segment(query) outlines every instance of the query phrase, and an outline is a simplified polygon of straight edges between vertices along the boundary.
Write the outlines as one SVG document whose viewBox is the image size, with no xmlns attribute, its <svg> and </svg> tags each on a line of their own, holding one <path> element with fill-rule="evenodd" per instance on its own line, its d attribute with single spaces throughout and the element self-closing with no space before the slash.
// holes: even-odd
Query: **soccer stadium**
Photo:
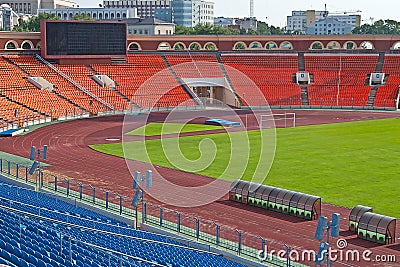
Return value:
<svg viewBox="0 0 400 267">
<path fill-rule="evenodd" d="M 400 266 L 400 230 L 396 219 L 400 217 L 399 138 L 400 35 L 276 36 L 129 36 L 124 22 L 64 21 L 42 20 L 40 33 L 1 32 L 0 85 L 0 265 L 8 266 L 217 266 Z"/>
</svg>

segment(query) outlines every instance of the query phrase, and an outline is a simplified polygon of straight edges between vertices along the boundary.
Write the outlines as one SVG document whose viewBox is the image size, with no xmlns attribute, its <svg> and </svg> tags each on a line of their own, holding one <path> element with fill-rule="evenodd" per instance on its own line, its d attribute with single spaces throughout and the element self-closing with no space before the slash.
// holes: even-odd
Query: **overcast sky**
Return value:
<svg viewBox="0 0 400 267">
<path fill-rule="evenodd" d="M 400 13 L 397 8 L 400 6 L 400 2 L 393 0 L 385 0 L 375 1 L 369 0 L 365 1 L 355 0 L 327 0 L 323 1 L 319 0 L 288 0 L 284 1 L 280 0 L 255 0 L 255 15 L 258 20 L 265 21 L 269 24 L 282 27 L 286 25 L 286 17 L 291 14 L 291 10 L 305 10 L 309 9 L 324 10 L 324 5 L 326 2 L 328 11 L 334 12 L 355 11 L 360 10 L 363 12 L 355 13 L 361 15 L 365 23 L 370 23 L 370 17 L 376 20 L 381 19 L 392 19 L 400 21 Z M 250 0 L 214 0 L 215 6 L 215 16 L 234 17 L 242 17 L 249 16 L 250 10 Z M 74 0 L 82 7 L 97 7 L 103 1 L 95 0 Z"/>
</svg>

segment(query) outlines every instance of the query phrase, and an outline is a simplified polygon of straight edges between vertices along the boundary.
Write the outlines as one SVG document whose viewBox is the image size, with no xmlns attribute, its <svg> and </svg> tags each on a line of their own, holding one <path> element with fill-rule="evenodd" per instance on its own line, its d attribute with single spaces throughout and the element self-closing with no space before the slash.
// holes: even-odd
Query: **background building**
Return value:
<svg viewBox="0 0 400 267">
<path fill-rule="evenodd" d="M 333 17 L 326 17 L 328 18 L 321 19 L 318 21 L 306 27 L 306 34 L 311 35 L 332 35 L 349 34 L 355 27 L 353 24 L 345 23 L 338 20 L 337 18 Z"/>
<path fill-rule="evenodd" d="M 287 30 L 292 31 L 296 31 L 304 33 L 306 32 L 306 28 L 312 24 L 326 17 L 332 18 L 338 20 L 339 22 L 351 25 L 354 27 L 360 26 L 361 22 L 361 15 L 351 14 L 349 13 L 357 13 L 361 11 L 352 11 L 334 12 L 322 11 L 308 10 L 306 11 L 292 11 L 292 15 L 287 17 Z"/>
<path fill-rule="evenodd" d="M 8 4 L 16 13 L 21 14 L 26 14 L 37 15 L 37 12 L 39 8 L 45 9 L 64 8 L 68 8 L 77 7 L 77 4 L 75 2 L 67 0 L 7 0 L 2 2 Z"/>
<path fill-rule="evenodd" d="M 193 27 L 199 24 L 207 24 L 214 25 L 214 4 L 213 2 L 197 0 L 172 0 L 172 7 L 174 18 L 174 23 L 180 25 L 188 27 Z"/>
<path fill-rule="evenodd" d="M 217 17 L 219 18 L 214 18 L 214 25 L 223 27 L 228 28 L 235 28 L 240 30 L 246 32 L 250 29 L 256 31 L 257 29 L 257 19 L 255 18 L 231 18 Z"/>
<path fill-rule="evenodd" d="M 132 18 L 137 18 L 137 12 L 135 8 L 122 8 L 118 9 L 112 8 L 58 8 L 56 9 L 39 9 L 37 13 L 42 13 L 53 14 L 64 20 L 68 20 L 72 19 L 76 15 L 82 15 L 84 14 L 89 16 L 96 20 L 118 20 Z"/>
<path fill-rule="evenodd" d="M 137 15 L 141 18 L 148 18 L 155 17 L 156 9 L 159 13 L 161 11 L 159 10 L 170 9 L 171 7 L 171 0 L 149 0 L 145 1 L 139 0 L 130 0 L 126 1 L 118 0 L 113 0 L 109 1 L 103 1 L 103 6 L 106 8 L 118 8 L 116 9 L 125 8 L 123 9 L 130 8 L 136 8 L 137 10 Z"/>
<path fill-rule="evenodd" d="M 168 23 L 164 21 L 158 20 L 154 18 L 147 18 L 143 19 L 138 18 L 134 19 L 130 19 L 126 20 L 128 24 L 128 34 L 139 35 L 173 35 L 175 32 L 175 24 L 171 23 Z"/>
<path fill-rule="evenodd" d="M 193 27 L 198 24 L 214 24 L 214 3 L 209 1 L 195 0 L 151 0 L 147 1 L 135 0 L 123 1 L 114 0 L 110 1 L 103 1 L 104 8 L 113 8 L 117 9 L 124 8 L 136 8 L 138 17 L 143 18 L 154 18 L 168 22 L 189 27 Z"/>
<path fill-rule="evenodd" d="M 1 24 L 0 29 L 3 31 L 8 31 L 12 30 L 14 26 L 18 25 L 18 21 L 19 17 L 11 8 L 10 6 L 6 4 L 2 4 L 0 7 L 0 20 Z"/>
</svg>

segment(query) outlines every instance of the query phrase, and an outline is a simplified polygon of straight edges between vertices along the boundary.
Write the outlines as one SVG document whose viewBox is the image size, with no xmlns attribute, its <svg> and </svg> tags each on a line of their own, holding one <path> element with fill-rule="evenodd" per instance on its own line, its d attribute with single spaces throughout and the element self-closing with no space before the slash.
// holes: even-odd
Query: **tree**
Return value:
<svg viewBox="0 0 400 267">
<path fill-rule="evenodd" d="M 375 22 L 371 25 L 372 24 L 364 24 L 360 26 L 353 29 L 352 32 L 354 34 L 400 34 L 400 22 L 393 20 L 388 19 L 386 20 L 379 20 Z"/>
<path fill-rule="evenodd" d="M 31 17 L 30 19 L 26 21 L 20 18 L 19 21 L 19 25 L 13 28 L 13 31 L 22 32 L 40 32 L 40 20 L 46 19 L 47 20 L 60 20 L 60 18 L 53 14 L 42 13 L 37 16 Z"/>
</svg>

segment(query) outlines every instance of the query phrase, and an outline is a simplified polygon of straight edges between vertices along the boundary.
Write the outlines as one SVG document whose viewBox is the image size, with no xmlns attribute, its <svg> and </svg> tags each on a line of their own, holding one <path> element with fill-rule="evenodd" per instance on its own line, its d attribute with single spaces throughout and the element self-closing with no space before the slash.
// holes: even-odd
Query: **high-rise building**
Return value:
<svg viewBox="0 0 400 267">
<path fill-rule="evenodd" d="M 287 17 L 287 23 L 286 28 L 290 31 L 297 31 L 303 33 L 305 33 L 308 26 L 317 22 L 322 19 L 324 19 L 327 17 L 335 19 L 342 23 L 348 24 L 354 27 L 360 26 L 361 22 L 361 15 L 344 14 L 345 12 L 341 15 L 337 14 L 335 15 L 325 11 L 306 10 L 308 11 L 292 11 L 292 15 Z"/>
<path fill-rule="evenodd" d="M 188 27 L 193 27 L 199 24 L 207 24 L 214 25 L 214 3 L 209 1 L 195 0 L 172 0 L 172 7 L 174 18 L 174 23 L 180 25 Z"/>
<path fill-rule="evenodd" d="M 70 8 L 75 7 L 78 5 L 74 2 L 69 0 L 7 0 L 0 3 L 3 3 L 8 4 L 16 13 L 20 14 L 24 14 L 37 15 L 37 10 L 40 8 L 46 8 L 50 9 L 59 8 Z"/>
<path fill-rule="evenodd" d="M 171 8 L 171 0 L 149 0 L 145 1 L 139 0 L 130 0 L 126 1 L 118 0 L 114 0 L 108 1 L 104 0 L 102 5 L 106 8 L 136 8 L 138 16 L 142 18 L 148 18 L 155 17 L 156 9 L 159 13 L 162 10 L 166 10 Z"/>
<path fill-rule="evenodd" d="M 139 0 L 130 0 L 126 1 L 118 0 L 104 0 L 103 4 L 105 8 L 136 8 L 139 18 L 154 18 L 168 22 L 173 22 L 176 24 L 192 27 L 198 24 L 214 24 L 214 3 L 209 1 L 195 0 L 149 0 L 145 1 Z"/>
</svg>

